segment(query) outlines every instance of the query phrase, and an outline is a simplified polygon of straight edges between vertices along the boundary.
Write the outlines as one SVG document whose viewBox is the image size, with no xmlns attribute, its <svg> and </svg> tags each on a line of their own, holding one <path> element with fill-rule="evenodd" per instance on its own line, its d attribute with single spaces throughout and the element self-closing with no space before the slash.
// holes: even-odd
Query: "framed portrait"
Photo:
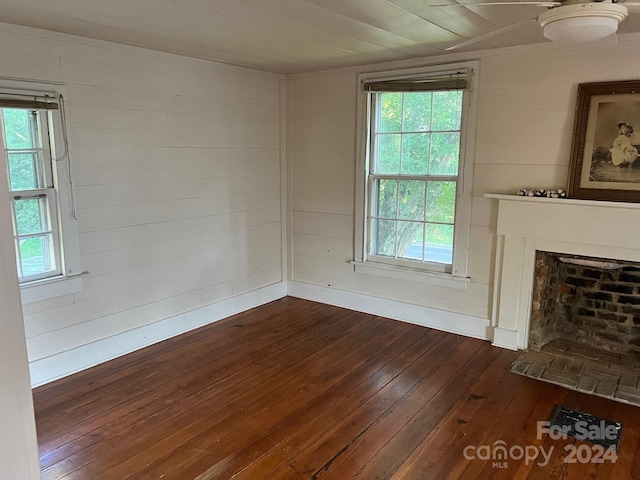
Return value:
<svg viewBox="0 0 640 480">
<path fill-rule="evenodd" d="M 621 81 L 579 84 L 568 178 L 567 196 L 572 198 L 632 202 L 640 202 L 640 80 Z"/>
</svg>

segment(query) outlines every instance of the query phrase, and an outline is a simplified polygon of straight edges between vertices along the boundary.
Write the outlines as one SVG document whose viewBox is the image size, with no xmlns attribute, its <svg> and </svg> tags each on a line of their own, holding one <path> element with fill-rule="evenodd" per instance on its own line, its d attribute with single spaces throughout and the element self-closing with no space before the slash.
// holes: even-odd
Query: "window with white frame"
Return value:
<svg viewBox="0 0 640 480">
<path fill-rule="evenodd" d="M 2 90 L 0 85 L 0 134 L 2 138 L 2 158 L 9 194 L 9 199 L 12 215 L 18 279 L 22 287 L 42 286 L 53 281 L 66 280 L 81 274 L 77 236 L 77 222 L 75 216 L 70 180 L 68 146 L 64 124 L 61 96 L 54 93 L 31 92 L 13 89 Z M 79 290 L 77 283 L 65 288 L 58 287 L 48 292 L 30 292 L 33 301 Z"/>
<path fill-rule="evenodd" d="M 362 194 L 362 250 L 356 263 L 377 264 L 391 268 L 466 276 L 466 266 L 470 205 L 470 159 L 472 148 L 469 115 L 472 104 L 471 93 L 472 66 L 463 64 L 450 68 L 414 70 L 384 77 L 362 78 L 366 115 Z"/>
</svg>

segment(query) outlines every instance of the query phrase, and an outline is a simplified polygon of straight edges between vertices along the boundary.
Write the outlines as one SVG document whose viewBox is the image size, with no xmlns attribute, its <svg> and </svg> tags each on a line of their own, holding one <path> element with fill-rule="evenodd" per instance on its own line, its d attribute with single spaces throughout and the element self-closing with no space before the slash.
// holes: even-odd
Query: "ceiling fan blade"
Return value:
<svg viewBox="0 0 640 480">
<path fill-rule="evenodd" d="M 513 5 L 530 5 L 542 7 L 550 7 L 559 6 L 563 3 L 559 1 L 512 1 L 509 0 L 505 1 L 472 2 L 440 3 L 430 3 L 430 6 L 435 7 L 458 7 L 481 6 Z"/>
<path fill-rule="evenodd" d="M 618 45 L 618 38 L 616 33 L 615 33 L 591 43 L 591 45 L 595 46 L 596 48 L 600 47 L 609 49 L 614 48 Z"/>
<path fill-rule="evenodd" d="M 465 47 L 499 35 L 518 28 L 522 26 L 536 21 L 536 18 L 531 18 L 531 19 L 509 25 L 487 33 L 462 42 L 449 47 L 444 50 L 449 51 Z"/>
</svg>

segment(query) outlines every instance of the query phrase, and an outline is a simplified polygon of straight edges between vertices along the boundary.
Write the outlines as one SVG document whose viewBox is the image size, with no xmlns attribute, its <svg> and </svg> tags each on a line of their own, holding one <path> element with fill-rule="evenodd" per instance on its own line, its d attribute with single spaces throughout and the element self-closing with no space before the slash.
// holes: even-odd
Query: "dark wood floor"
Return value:
<svg viewBox="0 0 640 480">
<path fill-rule="evenodd" d="M 285 298 L 36 389 L 34 393 L 43 478 L 88 479 L 322 479 L 440 479 L 444 478 L 611 479 L 640 478 L 640 455 L 636 455 L 640 426 L 640 409 L 577 393 L 507 372 L 516 353 L 492 347 L 489 343 L 294 298 Z M 549 419 L 556 403 L 624 423 L 624 430 L 617 463 L 566 463 L 566 445 L 584 445 L 574 440 L 536 439 L 536 422 Z M 532 446 L 553 451 L 547 466 L 510 458 L 500 469 L 490 461 L 464 458 L 465 447 L 491 446 L 502 440 L 508 448 Z"/>
</svg>

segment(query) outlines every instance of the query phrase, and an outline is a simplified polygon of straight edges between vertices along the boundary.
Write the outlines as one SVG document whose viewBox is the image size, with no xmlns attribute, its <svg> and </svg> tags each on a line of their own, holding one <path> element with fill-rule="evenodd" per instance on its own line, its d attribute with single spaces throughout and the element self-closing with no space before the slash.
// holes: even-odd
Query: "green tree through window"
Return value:
<svg viewBox="0 0 640 480">
<path fill-rule="evenodd" d="M 378 256 L 417 261 L 452 264 L 457 182 L 460 159 L 461 126 L 463 90 L 416 92 L 375 92 L 372 127 L 372 151 L 370 172 L 372 193 L 370 234 L 371 242 L 370 253 Z"/>
<path fill-rule="evenodd" d="M 42 140 L 42 123 L 36 110 L 16 108 L 1 108 L 4 143 L 9 176 L 10 189 L 13 194 L 14 232 L 19 275 L 21 279 L 36 278 L 57 270 L 55 249 L 49 203 L 53 184 L 51 173 L 45 167 L 45 152 Z"/>
</svg>

